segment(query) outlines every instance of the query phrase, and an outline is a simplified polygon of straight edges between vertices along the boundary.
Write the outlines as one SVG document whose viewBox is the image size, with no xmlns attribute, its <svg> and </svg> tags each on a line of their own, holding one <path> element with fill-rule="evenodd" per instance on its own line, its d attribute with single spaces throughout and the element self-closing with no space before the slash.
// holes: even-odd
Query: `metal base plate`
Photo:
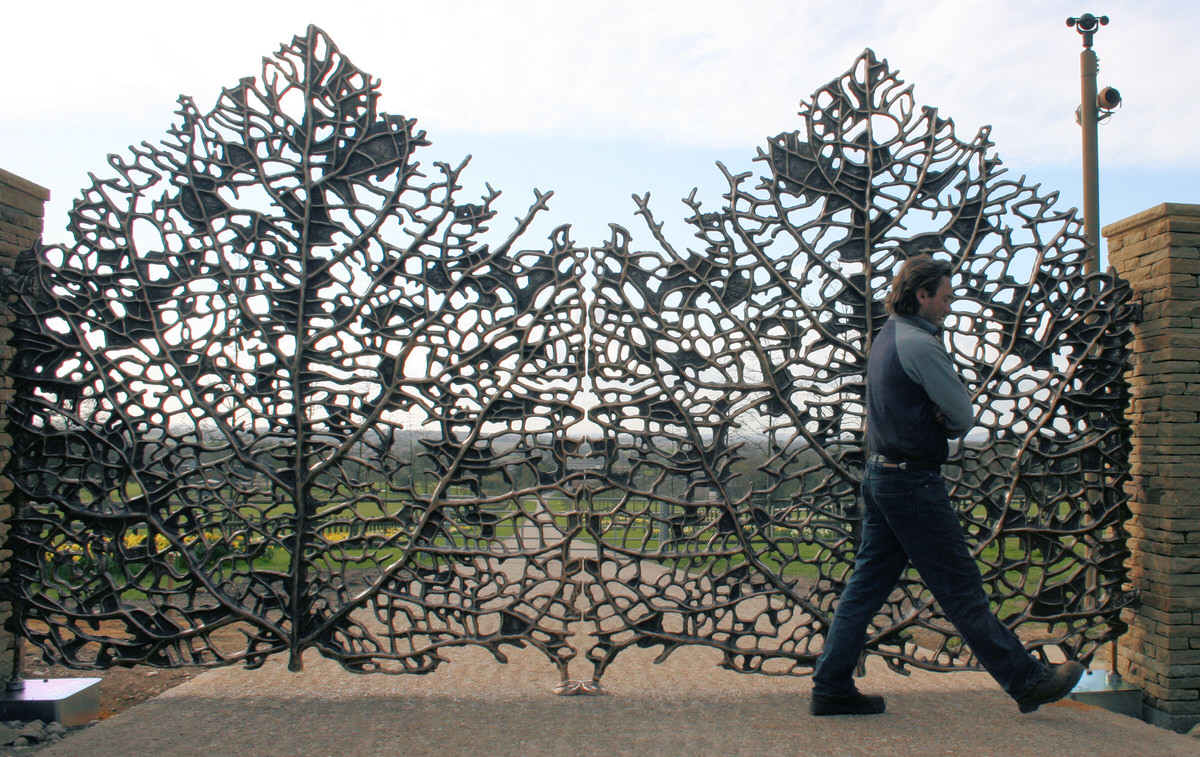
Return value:
<svg viewBox="0 0 1200 757">
<path fill-rule="evenodd" d="M 84 725 L 99 717 L 99 689 L 100 678 L 68 678 L 64 679 L 42 679 L 24 680 L 24 689 L 13 691 L 0 691 L 0 720 L 10 720 L 56 722 L 69 727 Z"/>
<path fill-rule="evenodd" d="M 1103 671 L 1087 671 L 1069 696 L 1070 699 L 1140 719 L 1142 715 L 1142 691 L 1121 679 L 1119 675 Z"/>
</svg>

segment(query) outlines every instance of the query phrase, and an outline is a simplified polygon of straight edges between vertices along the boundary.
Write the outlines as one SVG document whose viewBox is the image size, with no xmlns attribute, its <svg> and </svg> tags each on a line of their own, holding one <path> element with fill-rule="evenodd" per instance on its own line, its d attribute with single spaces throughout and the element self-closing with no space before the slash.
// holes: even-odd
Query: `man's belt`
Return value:
<svg viewBox="0 0 1200 757">
<path fill-rule="evenodd" d="M 868 464 L 887 469 L 900 470 L 936 470 L 940 469 L 940 464 L 926 461 L 914 461 L 888 457 L 877 453 L 872 453 L 867 460 Z"/>
</svg>

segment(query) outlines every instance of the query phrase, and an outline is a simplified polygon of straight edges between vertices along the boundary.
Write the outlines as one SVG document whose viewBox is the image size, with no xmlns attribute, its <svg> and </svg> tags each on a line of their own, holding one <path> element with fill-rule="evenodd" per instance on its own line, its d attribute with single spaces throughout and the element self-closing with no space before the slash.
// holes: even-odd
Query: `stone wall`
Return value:
<svg viewBox="0 0 1200 757">
<path fill-rule="evenodd" d="M 45 188 L 0 169 L 0 278 L 13 268 L 17 255 L 30 247 L 40 238 L 43 228 L 44 205 L 49 198 L 49 191 Z M 12 317 L 8 300 L 0 300 L 0 471 L 7 465 L 12 444 L 7 428 L 7 405 L 12 398 L 13 388 L 8 372 L 11 355 L 9 344 L 12 333 L 10 327 Z M 12 615 L 11 602 L 0 600 L 0 680 L 8 680 L 13 670 L 13 636 L 3 629 Z M 6 543 L 12 511 L 7 499 L 12 489 L 12 482 L 0 475 L 0 545 Z M 7 574 L 11 552 L 0 547 L 0 574 Z"/>
<path fill-rule="evenodd" d="M 1142 321 L 1136 326 L 1130 373 L 1132 441 L 1130 492 L 1132 518 L 1129 524 L 1132 584 L 1141 593 L 1138 607 L 1132 612 L 1130 630 L 1119 643 L 1120 674 L 1144 692 L 1145 720 L 1180 732 L 1200 723 L 1200 205 L 1163 204 L 1104 228 L 1110 264 L 1129 282 L 1142 306 Z"/>
</svg>

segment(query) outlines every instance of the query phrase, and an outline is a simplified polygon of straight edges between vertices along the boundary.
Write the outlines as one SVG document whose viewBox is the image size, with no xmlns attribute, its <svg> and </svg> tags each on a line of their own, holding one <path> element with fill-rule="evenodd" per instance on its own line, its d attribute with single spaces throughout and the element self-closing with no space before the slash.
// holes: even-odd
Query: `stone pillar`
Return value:
<svg viewBox="0 0 1200 757">
<path fill-rule="evenodd" d="M 13 269 L 18 254 L 29 248 L 40 239 L 43 228 L 44 206 L 50 195 L 47 189 L 0 169 L 0 278 Z M 7 407 L 13 396 L 13 384 L 8 372 L 12 356 L 9 345 L 12 334 L 10 327 L 12 321 L 11 302 L 6 298 L 0 298 L 0 472 L 8 464 L 13 441 L 7 430 Z M 12 552 L 2 546 L 7 540 L 12 509 L 8 501 L 13 485 L 9 479 L 0 474 L 0 575 L 7 575 Z M 4 629 L 12 615 L 12 607 L 9 601 L 0 601 L 0 685 L 9 679 L 13 670 L 14 638 Z"/>
<path fill-rule="evenodd" d="M 1135 300 L 1142 304 L 1142 318 L 1135 327 L 1132 362 L 1130 368 L 1132 443 L 1129 489 L 1132 518 L 1129 523 L 1131 580 L 1141 599 L 1131 614 L 1129 632 L 1119 641 L 1120 674 L 1144 692 L 1143 716 L 1150 723 L 1182 732 L 1200 723 L 1200 205 L 1163 204 L 1103 228 L 1111 266 L 1132 285 Z"/>
</svg>

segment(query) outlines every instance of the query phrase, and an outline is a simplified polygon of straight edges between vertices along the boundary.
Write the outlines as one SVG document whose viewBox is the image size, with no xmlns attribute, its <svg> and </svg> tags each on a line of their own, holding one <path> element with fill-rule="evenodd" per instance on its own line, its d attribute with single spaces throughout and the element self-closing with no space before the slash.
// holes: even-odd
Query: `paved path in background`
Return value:
<svg viewBox="0 0 1200 757">
<path fill-rule="evenodd" d="M 880 716 L 816 718 L 807 715 L 810 679 L 745 675 L 717 669 L 718 654 L 701 648 L 679 650 L 663 664 L 652 664 L 655 650 L 630 650 L 619 656 L 605 676 L 608 697 L 561 697 L 551 694 L 558 677 L 553 666 L 535 650 L 516 650 L 502 666 L 483 649 L 448 650 L 451 661 L 427 676 L 353 675 L 310 652 L 303 672 L 290 674 L 282 660 L 271 660 L 261 670 L 217 669 L 37 752 L 38 757 L 133 755 L 159 757 L 441 757 L 478 754 L 483 757 L 602 756 L 660 757 L 958 755 L 974 757 L 1075 756 L 1093 757 L 1200 757 L 1200 741 L 1095 707 L 1066 701 L 1023 716 L 985 673 L 914 673 L 908 677 L 896 675 L 874 657 L 859 687 L 887 695 L 888 711 Z"/>
</svg>

